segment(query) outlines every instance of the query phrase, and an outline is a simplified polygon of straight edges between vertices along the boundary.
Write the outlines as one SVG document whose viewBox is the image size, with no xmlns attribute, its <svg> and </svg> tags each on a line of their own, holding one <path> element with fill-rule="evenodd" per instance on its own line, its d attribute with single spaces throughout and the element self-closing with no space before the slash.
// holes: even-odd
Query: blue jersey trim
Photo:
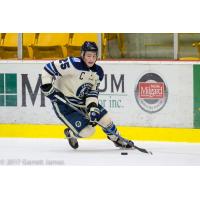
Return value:
<svg viewBox="0 0 200 200">
<path fill-rule="evenodd" d="M 44 70 L 52 76 L 55 76 L 53 72 L 47 68 L 46 67 L 45 65 Z"/>
<path fill-rule="evenodd" d="M 69 57 L 70 61 L 75 68 L 82 71 L 89 71 L 89 69 L 84 63 L 81 58 L 80 61 L 82 62 L 76 62 L 74 58 L 75 57 Z"/>
<path fill-rule="evenodd" d="M 102 81 L 104 76 L 104 72 L 101 66 L 100 66 L 96 64 L 94 66 L 90 68 L 91 70 L 92 71 L 97 73 L 99 77 L 99 80 Z"/>
<path fill-rule="evenodd" d="M 62 76 L 58 71 L 54 63 L 55 62 L 51 62 L 50 64 L 56 73 L 55 72 L 56 76 Z"/>
<path fill-rule="evenodd" d="M 76 104 L 81 105 L 85 105 L 85 100 L 84 99 L 80 99 L 82 100 L 72 97 L 66 97 L 70 102 Z"/>
<path fill-rule="evenodd" d="M 87 98 L 92 97 L 98 98 L 98 95 L 93 94 L 89 94 L 88 93 Z"/>
</svg>

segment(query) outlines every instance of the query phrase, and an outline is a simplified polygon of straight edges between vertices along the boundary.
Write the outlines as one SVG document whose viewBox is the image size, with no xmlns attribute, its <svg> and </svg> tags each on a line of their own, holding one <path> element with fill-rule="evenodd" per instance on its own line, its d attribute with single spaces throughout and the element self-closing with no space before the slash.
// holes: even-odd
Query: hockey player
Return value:
<svg viewBox="0 0 200 200">
<path fill-rule="evenodd" d="M 65 59 L 52 62 L 45 65 L 42 74 L 42 81 L 41 90 L 51 101 L 55 112 L 58 118 L 68 127 L 64 131 L 71 147 L 75 149 L 78 148 L 78 138 L 88 137 L 94 133 L 95 129 L 95 125 L 100 124 L 106 134 L 108 139 L 112 141 L 117 147 L 130 148 L 134 147 L 134 143 L 131 141 L 121 137 L 115 125 L 109 116 L 107 110 L 98 103 L 99 87 L 104 75 L 103 69 L 99 65 L 95 64 L 98 56 L 98 48 L 95 42 L 85 41 L 81 48 L 81 53 L 80 57 L 68 57 Z"/>
</svg>

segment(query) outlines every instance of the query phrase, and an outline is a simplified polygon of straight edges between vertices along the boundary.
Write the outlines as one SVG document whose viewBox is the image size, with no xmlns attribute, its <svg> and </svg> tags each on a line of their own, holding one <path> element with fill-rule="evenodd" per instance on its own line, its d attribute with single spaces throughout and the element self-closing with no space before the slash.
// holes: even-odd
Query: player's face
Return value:
<svg viewBox="0 0 200 200">
<path fill-rule="evenodd" d="M 97 57 L 96 52 L 86 51 L 84 57 L 83 55 L 83 60 L 86 64 L 88 67 L 92 67 L 95 63 L 97 59 Z"/>
</svg>

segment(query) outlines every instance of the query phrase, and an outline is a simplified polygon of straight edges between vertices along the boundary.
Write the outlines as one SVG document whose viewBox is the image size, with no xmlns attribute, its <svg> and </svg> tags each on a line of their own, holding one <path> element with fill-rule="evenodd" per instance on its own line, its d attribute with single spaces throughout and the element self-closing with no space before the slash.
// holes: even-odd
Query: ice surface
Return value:
<svg viewBox="0 0 200 200">
<path fill-rule="evenodd" d="M 107 166 L 136 166 L 140 165 L 145 166 L 193 166 L 200 165 L 200 143 L 183 143 L 161 142 L 147 142 L 135 141 L 135 144 L 140 147 L 145 148 L 153 152 L 153 155 L 145 154 L 135 150 L 124 150 L 122 151 L 128 152 L 128 155 L 121 155 L 122 150 L 115 147 L 110 140 L 79 140 L 79 149 L 75 150 L 71 149 L 66 139 L 40 139 L 18 138 L 0 138 L 0 165 L 7 165 L 34 166 L 38 165 L 45 166 L 50 165 L 54 166 L 63 165 Z"/>
</svg>

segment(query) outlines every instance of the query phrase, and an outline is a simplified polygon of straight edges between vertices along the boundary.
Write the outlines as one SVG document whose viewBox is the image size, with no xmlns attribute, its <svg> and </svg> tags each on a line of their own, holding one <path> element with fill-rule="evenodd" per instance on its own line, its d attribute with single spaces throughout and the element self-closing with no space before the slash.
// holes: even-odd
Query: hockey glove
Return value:
<svg viewBox="0 0 200 200">
<path fill-rule="evenodd" d="M 97 107 L 96 103 L 92 103 L 88 105 L 87 110 L 88 108 L 88 113 L 90 121 L 89 124 L 93 126 L 93 127 L 97 125 L 97 121 L 99 120 L 100 112 L 99 108 Z"/>
<path fill-rule="evenodd" d="M 55 101 L 60 101 L 54 96 L 56 95 L 64 99 L 65 99 L 65 98 L 64 94 L 59 91 L 55 88 L 54 88 L 52 84 L 43 84 L 45 85 L 41 85 L 40 87 L 45 96 L 49 98 L 52 102 Z"/>
</svg>

